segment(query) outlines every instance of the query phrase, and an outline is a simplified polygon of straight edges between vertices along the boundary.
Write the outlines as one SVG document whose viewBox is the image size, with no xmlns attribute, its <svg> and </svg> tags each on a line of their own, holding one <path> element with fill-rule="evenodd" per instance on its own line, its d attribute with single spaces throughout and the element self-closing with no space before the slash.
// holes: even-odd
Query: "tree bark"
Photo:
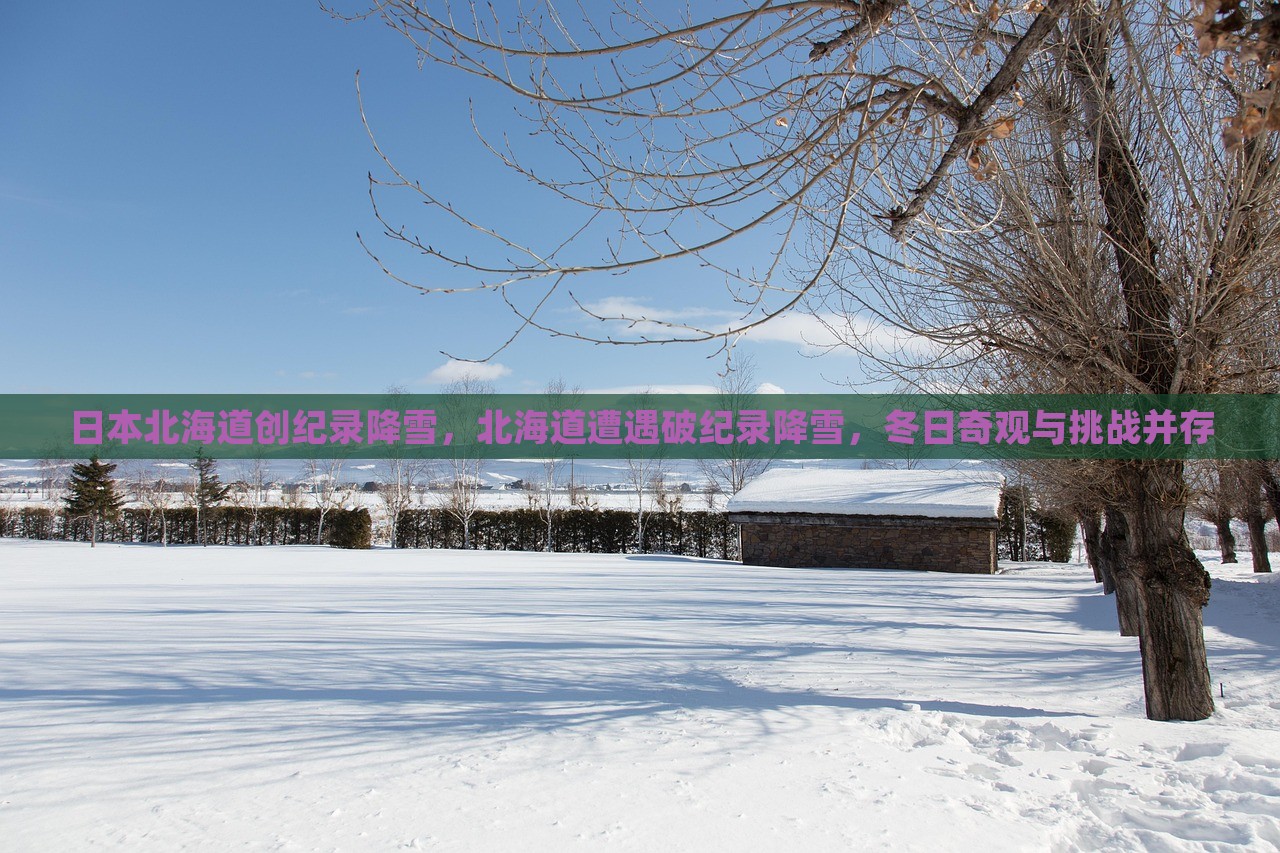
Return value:
<svg viewBox="0 0 1280 853">
<path fill-rule="evenodd" d="M 1280 480 L 1276 476 L 1267 462 L 1259 460 L 1254 463 L 1259 477 L 1264 495 L 1271 508 L 1273 516 L 1280 525 Z M 1255 551 L 1254 572 L 1271 572 L 1271 567 L 1266 556 L 1265 523 L 1264 519 L 1261 532 L 1263 536 L 1262 541 L 1263 562 L 1259 562 Z"/>
<path fill-rule="evenodd" d="M 1140 611 L 1142 598 L 1138 580 L 1125 560 L 1128 550 L 1128 522 L 1124 514 L 1114 507 L 1108 507 L 1105 512 L 1106 525 L 1103 532 L 1100 553 L 1104 579 L 1104 592 L 1116 594 L 1116 603 L 1120 634 L 1124 636 L 1139 636 L 1141 621 Z M 1109 573 L 1111 580 L 1111 589 L 1107 592 L 1106 579 Z"/>
<path fill-rule="evenodd" d="M 1095 583 L 1104 583 L 1104 578 L 1099 553 L 1102 546 L 1102 519 L 1101 512 L 1095 509 L 1081 510 L 1077 512 L 1077 519 L 1082 531 L 1086 556 L 1093 573 Z"/>
<path fill-rule="evenodd" d="M 1123 560 L 1129 573 L 1141 582 L 1140 636 L 1147 715 L 1152 720 L 1197 720 L 1209 717 L 1214 709 L 1203 635 L 1202 609 L 1209 601 L 1210 579 L 1187 542 L 1184 526 L 1186 496 L 1182 462 L 1163 460 L 1123 463 L 1124 512 L 1128 526 L 1128 550 Z"/>
<path fill-rule="evenodd" d="M 1221 512 L 1213 519 L 1217 532 L 1221 561 L 1225 564 L 1238 562 L 1235 550 L 1235 538 L 1230 526 L 1231 518 L 1230 513 Z"/>
<path fill-rule="evenodd" d="M 1264 494 L 1271 508 L 1273 516 L 1280 524 L 1280 481 L 1267 462 L 1259 460 L 1255 463 L 1258 467 L 1259 475 Z"/>
<path fill-rule="evenodd" d="M 1253 572 L 1258 573 L 1271 573 L 1265 534 L 1266 518 L 1260 507 L 1249 507 L 1245 519 L 1250 537 L 1250 544 L 1253 562 Z"/>
</svg>

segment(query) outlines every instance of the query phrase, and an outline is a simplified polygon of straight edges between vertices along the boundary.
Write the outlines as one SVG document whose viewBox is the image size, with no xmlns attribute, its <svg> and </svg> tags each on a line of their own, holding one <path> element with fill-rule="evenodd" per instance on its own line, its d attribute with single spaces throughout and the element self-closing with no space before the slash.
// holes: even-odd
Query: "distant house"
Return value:
<svg viewBox="0 0 1280 853">
<path fill-rule="evenodd" d="M 766 472 L 731 498 L 728 505 L 729 520 L 740 525 L 742 559 L 745 564 L 793 567 L 853 567 L 991 574 L 996 570 L 996 545 L 1002 477 L 991 473 L 934 471 L 789 469 Z"/>
</svg>

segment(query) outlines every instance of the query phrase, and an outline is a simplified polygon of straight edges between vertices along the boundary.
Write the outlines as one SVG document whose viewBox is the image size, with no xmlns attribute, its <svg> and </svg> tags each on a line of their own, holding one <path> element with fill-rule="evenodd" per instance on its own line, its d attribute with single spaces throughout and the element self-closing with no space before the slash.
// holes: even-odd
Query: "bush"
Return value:
<svg viewBox="0 0 1280 853">
<path fill-rule="evenodd" d="M 329 529 L 328 544 L 332 547 L 348 549 L 371 549 L 372 525 L 371 517 L 367 509 L 361 508 L 354 510 L 339 510 L 333 513 Z"/>
<path fill-rule="evenodd" d="M 207 516 L 207 543 L 229 545 L 273 545 L 316 544 L 320 523 L 320 510 L 312 508 L 269 507 L 253 508 L 223 506 Z M 646 514 L 644 551 L 733 560 L 739 557 L 737 526 L 728 522 L 726 513 L 703 511 L 656 511 Z M 628 553 L 635 551 L 635 514 L 627 510 L 599 510 L 575 508 L 553 511 L 553 545 L 556 552 Z M 194 507 L 170 508 L 163 513 L 130 506 L 100 528 L 101 542 L 160 543 L 163 531 L 170 544 L 183 545 L 199 543 Z M 471 541 L 476 549 L 540 551 L 546 550 L 546 517 L 534 509 L 478 511 L 471 520 Z M 24 538 L 89 541 L 89 524 L 83 519 L 68 518 L 66 511 L 42 507 L 0 508 L 0 535 Z M 438 509 L 412 509 L 399 513 L 395 546 L 399 548 L 462 548 L 462 529 L 457 519 Z M 325 518 L 324 540 L 334 547 L 362 549 L 371 547 L 372 520 L 367 509 L 331 511 Z"/>
<path fill-rule="evenodd" d="M 729 559 L 738 559 L 738 527 L 729 522 L 724 512 L 680 511 L 648 513 L 645 519 L 645 551 Z M 574 508 L 553 511 L 553 548 L 555 552 L 627 553 L 635 550 L 636 514 L 627 510 L 598 510 Z M 535 509 L 478 511 L 471 519 L 471 541 L 476 549 L 542 551 L 546 549 L 546 517 Z M 461 524 L 454 517 L 438 509 L 412 509 L 400 512 L 397 520 L 395 547 L 400 548 L 462 548 Z"/>
<path fill-rule="evenodd" d="M 16 534 L 30 539 L 45 540 L 62 537 L 61 527 L 65 526 L 65 513 L 59 512 L 46 508 L 25 507 L 18 511 L 18 526 L 21 532 Z"/>
<path fill-rule="evenodd" d="M 1075 542 L 1076 526 L 1075 520 L 1061 513 L 1043 512 L 1036 514 L 1042 538 L 1045 559 L 1053 562 L 1066 563 L 1070 561 Z"/>
<path fill-rule="evenodd" d="M 1024 487 L 1006 486 L 1002 492 L 998 541 L 999 559 L 1022 559 L 1069 563 L 1075 541 L 1076 523 L 1069 515 L 1036 506 L 1029 491 Z"/>
</svg>

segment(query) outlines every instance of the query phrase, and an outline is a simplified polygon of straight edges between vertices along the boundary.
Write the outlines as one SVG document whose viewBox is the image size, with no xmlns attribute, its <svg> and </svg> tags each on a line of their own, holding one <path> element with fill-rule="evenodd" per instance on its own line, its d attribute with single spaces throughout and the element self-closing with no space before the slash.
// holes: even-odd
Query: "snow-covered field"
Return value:
<svg viewBox="0 0 1280 853">
<path fill-rule="evenodd" d="M 994 577 L 757 568 L 688 558 L 421 551 L 342 552 L 310 547 L 239 549 L 85 545 L 0 540 L 0 850 L 453 850 L 1276 849 L 1280 836 L 1280 583 L 1259 582 L 1243 568 L 1210 566 L 1217 579 L 1206 616 L 1214 681 L 1226 691 L 1213 720 L 1160 725 L 1143 719 L 1136 641 L 1117 637 L 1113 610 L 1080 567 L 1023 566 Z"/>
</svg>

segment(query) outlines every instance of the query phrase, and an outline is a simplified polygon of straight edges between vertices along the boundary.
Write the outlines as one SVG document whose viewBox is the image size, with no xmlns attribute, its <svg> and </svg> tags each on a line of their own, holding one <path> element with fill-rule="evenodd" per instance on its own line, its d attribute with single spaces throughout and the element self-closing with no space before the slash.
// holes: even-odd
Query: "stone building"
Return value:
<svg viewBox="0 0 1280 853">
<path fill-rule="evenodd" d="M 991 574 L 996 570 L 996 545 L 1002 477 L 988 472 L 792 469 L 768 471 L 729 500 L 729 520 L 740 525 L 742 560 L 746 564 L 798 567 L 832 567 L 930 570 L 947 572 Z"/>
</svg>

